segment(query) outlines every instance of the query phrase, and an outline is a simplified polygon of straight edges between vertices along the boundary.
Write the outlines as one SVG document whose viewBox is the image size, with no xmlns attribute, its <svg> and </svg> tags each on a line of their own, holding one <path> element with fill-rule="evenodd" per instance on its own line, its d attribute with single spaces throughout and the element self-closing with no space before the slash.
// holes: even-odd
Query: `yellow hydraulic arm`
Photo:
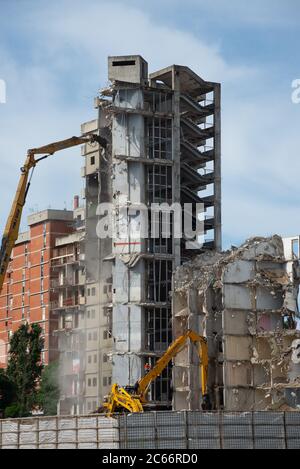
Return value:
<svg viewBox="0 0 300 469">
<path fill-rule="evenodd" d="M 26 160 L 24 165 L 21 169 L 21 174 L 16 193 L 14 199 L 7 221 L 2 239 L 0 254 L 0 292 L 1 292 L 13 248 L 18 237 L 22 213 L 28 191 L 30 184 L 29 178 L 31 170 L 33 170 L 37 163 L 58 151 L 89 142 L 97 142 L 104 147 L 104 143 L 102 138 L 96 135 L 88 135 L 90 136 L 76 137 L 72 137 L 68 139 L 52 143 L 45 146 L 28 150 Z M 37 159 L 36 159 L 34 155 L 45 155 Z"/>
<path fill-rule="evenodd" d="M 163 355 L 156 363 L 152 370 L 138 381 L 137 386 L 137 394 L 139 395 L 142 402 L 147 402 L 147 392 L 152 381 L 156 379 L 167 366 L 170 361 L 183 349 L 188 339 L 190 339 L 197 347 L 201 369 L 201 374 L 202 394 L 203 396 L 207 394 L 207 381 L 208 359 L 207 342 L 204 337 L 189 329 L 185 334 L 176 339 L 169 347 Z"/>
<path fill-rule="evenodd" d="M 129 386 L 124 388 L 115 384 L 113 386 L 106 402 L 99 408 L 99 412 L 104 412 L 109 416 L 118 410 L 127 410 L 130 412 L 144 412 L 143 405 L 147 403 L 147 395 L 150 385 L 161 373 L 167 366 L 170 361 L 182 350 L 189 339 L 196 345 L 200 361 L 201 373 L 202 399 L 202 409 L 210 409 L 210 402 L 207 387 L 208 361 L 207 339 L 191 330 L 189 330 L 174 341 L 163 355 L 156 363 L 152 370 L 138 381 L 134 387 Z"/>
</svg>

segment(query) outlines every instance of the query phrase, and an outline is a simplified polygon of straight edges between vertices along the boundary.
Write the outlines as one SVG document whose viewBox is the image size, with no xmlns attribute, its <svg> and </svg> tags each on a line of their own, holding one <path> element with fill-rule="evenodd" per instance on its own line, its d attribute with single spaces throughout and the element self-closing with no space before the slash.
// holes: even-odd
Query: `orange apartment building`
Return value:
<svg viewBox="0 0 300 469">
<path fill-rule="evenodd" d="M 28 231 L 20 234 L 14 249 L 0 297 L 0 367 L 6 367 L 7 361 L 8 347 L 10 336 L 24 322 L 39 323 L 44 332 L 45 344 L 43 355 L 43 360 L 46 365 L 58 357 L 58 336 L 52 332 L 58 329 L 58 311 L 52 307 L 55 294 L 51 290 L 51 261 L 57 238 L 74 232 L 73 212 L 65 210 L 46 210 L 28 216 Z"/>
</svg>

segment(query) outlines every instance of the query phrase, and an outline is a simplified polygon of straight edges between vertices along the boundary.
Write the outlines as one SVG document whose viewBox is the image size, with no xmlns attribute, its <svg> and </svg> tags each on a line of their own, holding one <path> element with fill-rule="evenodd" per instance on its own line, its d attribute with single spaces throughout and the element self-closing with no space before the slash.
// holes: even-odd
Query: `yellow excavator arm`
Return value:
<svg viewBox="0 0 300 469">
<path fill-rule="evenodd" d="M 88 135 L 90 136 L 76 137 L 72 137 L 68 139 L 52 143 L 48 145 L 41 147 L 28 150 L 26 160 L 24 165 L 21 169 L 21 173 L 17 189 L 9 215 L 6 224 L 2 239 L 0 251 L 0 292 L 1 292 L 5 278 L 6 273 L 9 263 L 11 254 L 19 234 L 20 223 L 23 209 L 30 184 L 29 177 L 31 170 L 35 167 L 37 163 L 58 151 L 79 145 L 89 142 L 98 142 L 100 145 L 105 146 L 104 139 L 97 135 Z M 41 158 L 35 159 L 35 154 L 44 155 Z"/>
<path fill-rule="evenodd" d="M 198 344 L 197 348 L 201 366 L 201 373 L 202 393 L 203 395 L 207 393 L 207 369 L 208 363 L 207 342 L 205 338 L 199 335 L 192 330 L 188 330 L 185 334 L 177 338 L 169 347 L 162 357 L 158 360 L 153 368 L 143 377 L 138 382 L 137 393 L 141 398 L 143 402 L 147 402 L 147 395 L 151 382 L 157 378 L 167 366 L 170 361 L 183 349 L 188 339 L 190 339 L 194 344 Z"/>
<path fill-rule="evenodd" d="M 190 330 L 179 337 L 172 343 L 164 354 L 156 363 L 152 370 L 138 381 L 134 387 L 122 387 L 117 384 L 113 385 L 106 402 L 99 408 L 99 412 L 105 412 L 109 417 L 118 410 L 126 410 L 130 412 L 144 412 L 143 405 L 147 403 L 147 394 L 151 383 L 159 376 L 169 363 L 184 347 L 189 339 L 195 346 L 196 344 L 200 362 L 201 374 L 202 406 L 203 409 L 210 410 L 210 401 L 207 386 L 208 364 L 208 356 L 207 339 Z"/>
</svg>

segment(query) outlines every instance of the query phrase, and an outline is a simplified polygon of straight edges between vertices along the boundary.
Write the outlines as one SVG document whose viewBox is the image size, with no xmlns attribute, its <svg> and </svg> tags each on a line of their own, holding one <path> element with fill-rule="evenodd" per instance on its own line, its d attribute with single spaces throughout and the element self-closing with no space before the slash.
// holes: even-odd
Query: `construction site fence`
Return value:
<svg viewBox="0 0 300 469">
<path fill-rule="evenodd" d="M 0 449 L 7 449 L 77 449 L 196 449 L 300 449 L 300 412 L 212 412 L 190 411 L 163 411 L 161 412 L 148 412 L 137 414 L 129 414 L 117 415 L 112 418 L 97 415 L 79 416 L 37 417 L 33 418 L 0 420 Z"/>
</svg>

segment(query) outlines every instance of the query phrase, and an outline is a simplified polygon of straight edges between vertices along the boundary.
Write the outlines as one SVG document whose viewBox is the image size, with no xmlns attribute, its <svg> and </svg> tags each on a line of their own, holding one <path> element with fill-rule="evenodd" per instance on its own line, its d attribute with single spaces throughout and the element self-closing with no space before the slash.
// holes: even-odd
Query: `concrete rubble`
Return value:
<svg viewBox="0 0 300 469">
<path fill-rule="evenodd" d="M 276 235 L 269 238 L 251 238 L 240 247 L 222 253 L 206 252 L 176 270 L 173 281 L 173 327 L 175 336 L 180 335 L 187 328 L 192 328 L 207 337 L 210 361 L 209 366 L 208 385 L 214 408 L 235 411 L 300 408 L 300 332 L 297 328 L 298 307 L 297 300 L 299 279 L 298 272 L 298 261 L 286 261 L 282 239 Z M 173 405 L 176 410 L 187 408 L 192 410 L 199 409 L 201 401 L 199 367 L 196 353 L 189 345 L 176 359 L 173 373 L 174 389 Z"/>
</svg>

